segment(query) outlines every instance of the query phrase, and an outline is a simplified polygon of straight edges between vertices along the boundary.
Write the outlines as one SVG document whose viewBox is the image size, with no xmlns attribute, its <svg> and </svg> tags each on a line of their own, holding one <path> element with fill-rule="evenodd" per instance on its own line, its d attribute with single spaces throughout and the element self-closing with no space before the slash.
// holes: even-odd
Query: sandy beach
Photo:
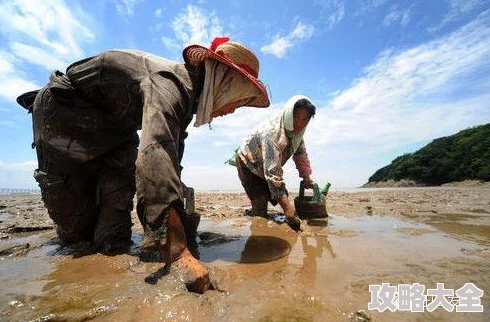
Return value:
<svg viewBox="0 0 490 322">
<path fill-rule="evenodd" d="M 133 246 L 128 254 L 107 256 L 91 252 L 89 245 L 62 246 L 57 238 L 39 194 L 18 194 L 0 195 L 0 321 L 363 321 L 490 321 L 490 186 L 490 185 L 411 188 L 368 188 L 329 192 L 327 199 L 328 219 L 303 221 L 303 232 L 295 233 L 283 222 L 278 208 L 269 207 L 270 219 L 243 216 L 249 205 L 244 193 L 196 193 L 196 210 L 202 216 L 197 239 L 196 255 L 209 267 L 216 289 L 201 295 L 188 292 L 174 270 L 163 276 L 157 254 L 143 253 L 140 248 L 142 229 L 133 211 Z M 444 283 L 445 288 L 456 290 L 471 282 L 485 293 L 480 300 L 485 310 L 481 313 L 449 312 L 442 307 L 418 313 L 369 310 L 368 305 L 371 299 L 369 285 L 387 283 L 393 286 L 418 283 L 435 290 L 437 283 Z"/>
</svg>

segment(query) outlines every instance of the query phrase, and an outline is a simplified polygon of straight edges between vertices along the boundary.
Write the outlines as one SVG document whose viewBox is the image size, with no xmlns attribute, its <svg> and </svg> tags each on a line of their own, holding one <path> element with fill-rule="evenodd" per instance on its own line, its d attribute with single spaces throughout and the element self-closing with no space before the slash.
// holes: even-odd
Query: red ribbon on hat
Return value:
<svg viewBox="0 0 490 322">
<path fill-rule="evenodd" d="M 215 52 L 218 46 L 229 41 L 229 38 L 227 37 L 215 37 L 210 46 L 210 50 L 214 52 Z"/>
<path fill-rule="evenodd" d="M 216 52 L 217 47 L 224 43 L 228 42 L 229 41 L 229 37 L 215 37 L 210 46 L 210 50 L 213 52 Z M 245 64 L 237 64 L 233 62 L 232 62 L 234 65 L 244 70 L 249 74 L 256 78 L 258 77 L 257 71 L 254 70 L 247 65 Z M 217 54 L 226 58 L 227 58 L 222 52 L 218 53 Z"/>
</svg>

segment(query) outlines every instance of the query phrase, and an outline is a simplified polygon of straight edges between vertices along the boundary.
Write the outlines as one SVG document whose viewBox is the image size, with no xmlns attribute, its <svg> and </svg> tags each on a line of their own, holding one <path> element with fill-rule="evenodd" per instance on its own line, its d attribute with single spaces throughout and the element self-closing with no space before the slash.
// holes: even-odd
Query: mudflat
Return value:
<svg viewBox="0 0 490 322">
<path fill-rule="evenodd" d="M 210 269 L 216 289 L 201 295 L 188 292 L 175 271 L 164 273 L 157 254 L 141 252 L 142 229 L 133 211 L 133 245 L 126 255 L 107 256 L 94 252 L 89 244 L 64 245 L 57 239 L 53 222 L 49 219 L 39 194 L 0 194 L 0 320 L 13 321 L 312 321 L 490 321 L 490 187 L 488 183 L 483 185 L 415 188 L 368 188 L 329 192 L 326 199 L 328 219 L 303 220 L 303 232 L 296 233 L 287 226 L 277 207 L 269 207 L 269 218 L 248 217 L 243 214 L 250 204 L 244 193 L 196 193 L 196 210 L 202 217 L 193 251 Z M 440 306 L 431 312 L 426 308 L 418 313 L 397 310 L 380 312 L 367 309 L 372 296 L 368 286 L 384 283 L 394 286 L 419 283 L 427 289 L 436 289 L 438 283 L 443 283 L 446 289 L 458 290 L 470 282 L 485 293 L 479 300 L 485 312 L 473 313 L 451 312 Z"/>
</svg>

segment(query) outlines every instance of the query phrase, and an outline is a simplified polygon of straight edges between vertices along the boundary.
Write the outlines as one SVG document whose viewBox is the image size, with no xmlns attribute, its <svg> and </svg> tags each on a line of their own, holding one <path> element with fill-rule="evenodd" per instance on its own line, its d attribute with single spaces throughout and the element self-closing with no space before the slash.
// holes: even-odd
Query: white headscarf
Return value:
<svg viewBox="0 0 490 322">
<path fill-rule="evenodd" d="M 283 122 L 286 133 L 292 144 L 292 149 L 293 153 L 295 152 L 301 143 L 306 127 L 300 132 L 296 134 L 291 133 L 294 129 L 294 106 L 296 102 L 302 99 L 305 99 L 312 102 L 307 96 L 301 95 L 292 96 L 286 103 L 283 113 Z"/>
<path fill-rule="evenodd" d="M 260 94 L 258 90 L 248 79 L 232 68 L 215 60 L 209 59 L 205 61 L 205 79 L 196 114 L 196 120 L 194 124 L 195 127 L 208 123 L 212 121 L 211 113 L 222 108 L 226 104 L 237 101 L 255 97 Z"/>
</svg>

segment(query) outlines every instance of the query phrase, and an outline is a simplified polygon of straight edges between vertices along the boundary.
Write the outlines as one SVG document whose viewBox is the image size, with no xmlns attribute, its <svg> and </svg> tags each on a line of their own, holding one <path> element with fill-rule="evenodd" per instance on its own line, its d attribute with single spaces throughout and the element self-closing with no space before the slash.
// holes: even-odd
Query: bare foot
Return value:
<svg viewBox="0 0 490 322">
<path fill-rule="evenodd" d="M 178 273 L 182 278 L 186 285 L 188 291 L 202 294 L 208 290 L 213 289 L 209 276 L 209 271 L 202 263 L 192 256 L 188 249 L 185 249 L 182 253 L 176 260 L 172 262 L 171 266 L 176 269 Z"/>
</svg>

